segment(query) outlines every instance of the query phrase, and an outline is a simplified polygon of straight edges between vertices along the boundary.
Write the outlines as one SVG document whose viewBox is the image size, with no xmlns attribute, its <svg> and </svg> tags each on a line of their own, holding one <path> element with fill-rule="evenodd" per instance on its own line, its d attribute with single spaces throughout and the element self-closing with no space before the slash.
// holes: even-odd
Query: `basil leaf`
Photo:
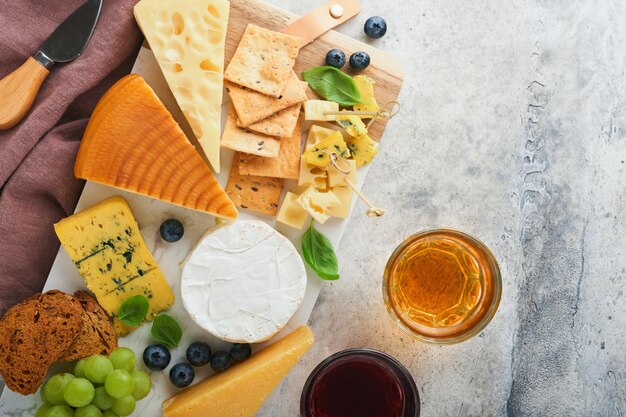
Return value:
<svg viewBox="0 0 626 417">
<path fill-rule="evenodd" d="M 339 69 L 329 66 L 321 66 L 307 70 L 302 73 L 304 79 L 315 92 L 327 100 L 335 101 L 340 105 L 344 107 L 348 107 L 361 102 L 361 97 L 357 87 L 353 79 Z"/>
<path fill-rule="evenodd" d="M 329 240 L 314 228 L 312 221 L 309 230 L 303 235 L 302 242 L 302 250 L 303 256 L 306 262 L 316 273 L 321 278 L 327 280 L 337 280 L 340 276 L 338 270 L 338 261 L 334 250 Z"/>
<path fill-rule="evenodd" d="M 176 347 L 180 341 L 182 336 L 182 329 L 176 320 L 170 316 L 165 314 L 161 314 L 157 316 L 152 325 L 151 332 L 153 338 L 158 342 L 168 347 Z"/>
<path fill-rule="evenodd" d="M 149 301 L 144 295 L 136 295 L 125 300 L 120 307 L 117 314 L 120 321 L 129 326 L 136 326 L 143 322 L 149 310 Z"/>
</svg>

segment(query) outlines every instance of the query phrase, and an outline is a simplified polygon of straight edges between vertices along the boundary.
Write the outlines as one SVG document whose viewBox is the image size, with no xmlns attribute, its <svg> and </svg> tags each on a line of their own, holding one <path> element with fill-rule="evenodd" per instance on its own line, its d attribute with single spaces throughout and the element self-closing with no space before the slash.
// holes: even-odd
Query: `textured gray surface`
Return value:
<svg viewBox="0 0 626 417">
<path fill-rule="evenodd" d="M 388 210 L 388 215 L 378 220 L 367 219 L 359 204 L 339 250 L 343 278 L 325 287 L 310 321 L 318 341 L 280 389 L 273 417 L 297 416 L 300 391 L 309 372 L 328 355 L 349 347 L 373 347 L 390 353 L 406 365 L 415 378 L 422 400 L 422 416 L 626 416 L 626 227 L 626 77 L 626 30 L 623 23 L 626 7 L 624 0 L 513 1 L 363 1 L 363 14 L 341 28 L 342 32 L 361 39 L 364 19 L 376 13 L 385 17 L 391 26 L 387 36 L 374 44 L 395 54 L 403 61 L 405 73 L 401 114 L 389 124 L 380 155 L 371 169 L 365 192 Z M 495 319 L 481 335 L 463 344 L 443 348 L 412 341 L 393 324 L 382 303 L 381 274 L 390 251 L 410 232 L 438 226 L 456 227 L 475 235 L 491 247 L 501 265 L 504 282 L 502 301 Z M 303 14 L 312 4 L 296 0 L 270 0 L 289 10 Z"/>
<path fill-rule="evenodd" d="M 363 13 L 339 30 L 363 40 L 362 24 L 369 15 L 382 14 L 391 26 L 387 36 L 374 44 L 402 59 L 405 72 L 401 114 L 389 124 L 380 153 L 369 174 L 365 193 L 388 210 L 388 215 L 378 220 L 367 219 L 360 204 L 339 249 L 342 279 L 324 288 L 310 322 L 318 341 L 282 387 L 273 416 L 297 416 L 300 391 L 309 371 L 331 353 L 350 347 L 375 347 L 396 356 L 409 368 L 419 386 L 424 416 L 626 416 L 626 238 L 625 233 L 626 199 L 626 30 L 623 23 L 626 7 L 624 0 L 513 1 L 362 1 Z M 491 247 L 500 263 L 504 282 L 502 301 L 495 319 L 480 336 L 457 346 L 439 347 L 416 342 L 397 329 L 386 312 L 381 295 L 381 275 L 392 248 L 411 232 L 438 226 L 456 227 L 475 235 Z M 312 5 L 307 2 L 273 0 L 285 8 L 302 14 Z"/>
</svg>

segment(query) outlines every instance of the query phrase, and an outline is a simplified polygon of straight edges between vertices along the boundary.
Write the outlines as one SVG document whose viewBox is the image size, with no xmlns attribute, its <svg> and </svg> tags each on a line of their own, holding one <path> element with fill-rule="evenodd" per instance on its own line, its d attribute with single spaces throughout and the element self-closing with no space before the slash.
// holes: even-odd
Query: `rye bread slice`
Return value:
<svg viewBox="0 0 626 417">
<path fill-rule="evenodd" d="M 35 393 L 39 386 L 43 383 L 50 365 L 57 361 L 78 336 L 82 330 L 83 324 L 82 316 L 83 311 L 79 302 L 72 296 L 56 290 L 52 290 L 42 294 L 37 294 L 10 308 L 0 320 L 0 372 L 8 388 L 15 392 L 25 395 Z"/>
<path fill-rule="evenodd" d="M 96 300 L 87 293 L 83 291 L 74 292 L 74 297 L 79 301 L 83 310 L 82 318 L 83 322 L 83 328 L 81 333 L 70 347 L 66 351 L 59 360 L 63 361 L 71 361 L 86 357 L 95 354 L 109 355 L 117 346 L 117 338 L 109 317 Z"/>
</svg>

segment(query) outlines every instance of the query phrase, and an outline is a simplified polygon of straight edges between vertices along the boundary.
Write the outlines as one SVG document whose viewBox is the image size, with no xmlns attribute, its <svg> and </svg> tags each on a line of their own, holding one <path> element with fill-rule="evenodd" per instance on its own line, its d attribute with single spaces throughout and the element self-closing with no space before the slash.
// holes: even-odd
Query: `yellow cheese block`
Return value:
<svg viewBox="0 0 626 417">
<path fill-rule="evenodd" d="M 285 197 L 278 212 L 277 221 L 284 224 L 301 230 L 309 218 L 308 214 L 297 201 L 299 196 L 288 191 Z"/>
<path fill-rule="evenodd" d="M 330 165 L 331 161 L 330 155 L 334 153 L 341 158 L 347 158 L 351 155 L 348 150 L 347 145 L 343 138 L 343 135 L 339 132 L 333 132 L 315 145 L 306 150 L 303 154 L 307 163 L 310 165 L 326 168 Z"/>
<path fill-rule="evenodd" d="M 348 187 L 337 187 L 332 190 L 333 194 L 337 197 L 339 201 L 338 205 L 334 206 L 329 209 L 331 217 L 340 218 L 348 218 L 352 204 L 354 192 Z"/>
<path fill-rule="evenodd" d="M 328 128 L 316 125 L 312 125 L 308 133 L 306 141 L 305 150 L 307 150 L 314 145 L 318 143 L 337 130 L 335 130 Z"/>
<path fill-rule="evenodd" d="M 380 109 L 376 101 L 374 94 L 374 89 L 375 81 L 371 78 L 367 76 L 363 75 L 359 75 L 352 77 L 356 85 L 361 97 L 361 102 L 354 105 L 353 108 L 355 111 L 372 112 L 378 112 Z"/>
<path fill-rule="evenodd" d="M 311 346 L 313 342 L 313 334 L 308 326 L 302 326 L 279 341 L 252 355 L 249 359 L 234 366 L 224 372 L 215 375 L 165 401 L 163 405 L 163 417 L 253 417 L 275 388 L 287 375 L 300 358 Z"/>
<path fill-rule="evenodd" d="M 300 172 L 298 180 L 298 185 L 308 187 L 312 185 L 321 190 L 327 189 L 327 182 L 328 172 L 326 169 L 313 165 L 308 164 L 305 157 L 301 155 L 300 168 Z"/>
<path fill-rule="evenodd" d="M 221 109 L 223 86 L 224 58 L 224 50 L 229 14 L 229 2 L 225 0 L 187 0 L 183 1 L 141 0 L 134 8 L 135 18 L 150 45 L 168 84 L 208 159 L 216 172 L 220 171 Z"/>
<path fill-rule="evenodd" d="M 315 100 L 308 100 L 304 102 L 303 108 L 305 116 L 305 120 L 322 121 L 334 121 L 337 116 L 335 115 L 325 115 L 326 112 L 339 112 L 339 104 L 333 101 Z"/>
<path fill-rule="evenodd" d="M 325 223 L 332 215 L 332 208 L 339 205 L 340 201 L 332 191 L 325 192 L 321 192 L 313 186 L 311 186 L 300 195 L 297 200 L 301 207 L 313 217 L 317 221 L 321 224 Z"/>
<path fill-rule="evenodd" d="M 123 301 L 134 295 L 145 295 L 151 305 L 146 319 L 152 320 L 159 311 L 169 308 L 174 303 L 174 296 L 166 280 L 146 245 L 142 237 L 131 210 L 126 201 L 122 197 L 116 196 L 105 200 L 89 208 L 62 220 L 53 226 L 64 248 L 78 269 L 88 287 L 95 295 L 99 303 L 111 317 L 115 317 Z M 120 334 L 124 334 L 129 330 L 119 322 L 115 328 Z"/>
<path fill-rule="evenodd" d="M 346 115 L 344 116 L 337 116 L 336 120 L 339 125 L 344 128 L 349 135 L 353 137 L 356 137 L 369 134 L 366 126 L 359 116 L 355 115 Z"/>
<path fill-rule="evenodd" d="M 347 145 L 350 152 L 358 167 L 371 162 L 378 152 L 379 150 L 379 145 L 367 135 L 363 135 L 357 137 L 347 138 Z"/>
<path fill-rule="evenodd" d="M 340 168 L 345 171 L 349 169 L 349 173 L 347 174 L 338 170 L 335 166 L 331 164 L 328 169 L 328 183 L 329 187 L 333 188 L 338 187 L 348 187 L 348 185 L 345 180 L 345 179 L 349 180 L 352 184 L 356 186 L 358 181 L 357 170 L 357 165 L 355 160 L 345 160 L 338 162 Z"/>
</svg>

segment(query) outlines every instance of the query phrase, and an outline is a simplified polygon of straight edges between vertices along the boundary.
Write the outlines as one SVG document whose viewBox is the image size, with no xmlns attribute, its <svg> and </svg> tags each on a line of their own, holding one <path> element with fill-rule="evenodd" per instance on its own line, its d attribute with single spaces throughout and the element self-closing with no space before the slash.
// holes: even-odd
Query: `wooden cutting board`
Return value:
<svg viewBox="0 0 626 417">
<path fill-rule="evenodd" d="M 376 83 L 375 88 L 375 95 L 380 107 L 388 111 L 387 104 L 397 100 L 403 81 L 403 73 L 402 66 L 396 58 L 385 52 L 335 31 L 329 31 L 302 49 L 299 54 L 294 69 L 301 79 L 302 71 L 325 64 L 326 53 L 331 49 L 336 48 L 340 49 L 345 53 L 347 58 L 353 53 L 359 51 L 366 51 L 371 56 L 371 64 L 366 70 L 359 72 L 374 79 Z M 258 0 L 230 0 L 231 5 L 225 52 L 225 62 L 229 63 L 249 22 L 272 30 L 279 31 L 298 18 L 298 16 L 269 4 Z M 372 138 L 379 142 L 388 120 L 380 118 L 371 126 L 369 133 Z M 350 72 L 347 63 L 343 70 Z"/>
</svg>

